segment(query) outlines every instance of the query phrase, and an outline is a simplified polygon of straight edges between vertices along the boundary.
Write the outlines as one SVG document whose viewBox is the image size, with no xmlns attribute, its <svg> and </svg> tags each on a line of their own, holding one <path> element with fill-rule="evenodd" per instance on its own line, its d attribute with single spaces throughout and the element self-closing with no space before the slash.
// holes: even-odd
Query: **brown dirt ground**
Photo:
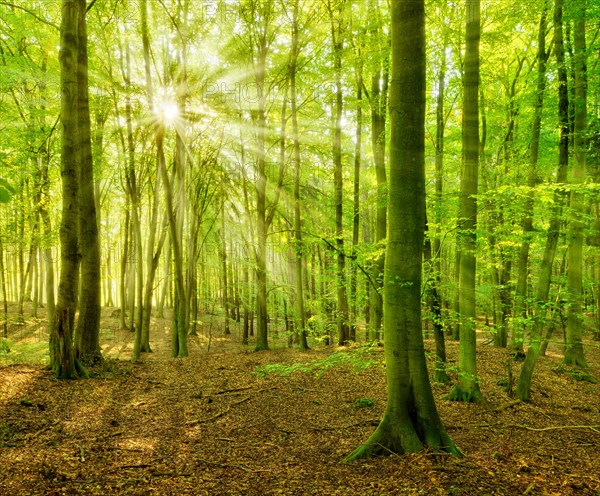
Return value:
<svg viewBox="0 0 600 496">
<path fill-rule="evenodd" d="M 452 403 L 442 399 L 450 387 L 433 385 L 442 419 L 465 457 L 457 458 L 425 452 L 406 456 L 388 455 L 347 464 L 340 461 L 372 432 L 385 407 L 385 373 L 381 349 L 323 347 L 304 353 L 283 348 L 257 354 L 239 345 L 239 331 L 224 339 L 217 319 L 204 322 L 199 336 L 191 339 L 189 359 L 168 358 L 168 321 L 154 320 L 155 352 L 136 362 L 129 361 L 131 337 L 106 310 L 103 321 L 103 350 L 110 358 L 94 379 L 58 382 L 40 366 L 0 364 L 0 495 L 217 495 L 315 494 L 322 495 L 458 494 L 463 495 L 600 495 L 600 385 L 580 381 L 558 371 L 561 358 L 557 347 L 541 360 L 534 379 L 532 403 L 507 406 L 513 400 L 497 382 L 507 378 L 507 351 L 480 343 L 478 355 L 482 389 L 487 405 Z M 327 359 L 333 352 L 349 354 L 352 363 L 374 362 L 369 368 L 357 368 L 345 363 L 327 368 L 306 367 L 283 377 L 275 371 L 262 376 L 255 371 L 266 364 L 283 364 L 279 371 L 296 363 Z M 39 321 L 11 329 L 14 338 L 42 339 Z M 600 378 L 600 350 L 598 343 L 586 342 L 586 355 L 594 375 Z M 449 341 L 447 348 L 451 366 L 456 361 L 457 345 Z M 518 377 L 519 364 L 513 363 L 513 374 Z M 430 353 L 434 343 L 426 341 Z"/>
</svg>

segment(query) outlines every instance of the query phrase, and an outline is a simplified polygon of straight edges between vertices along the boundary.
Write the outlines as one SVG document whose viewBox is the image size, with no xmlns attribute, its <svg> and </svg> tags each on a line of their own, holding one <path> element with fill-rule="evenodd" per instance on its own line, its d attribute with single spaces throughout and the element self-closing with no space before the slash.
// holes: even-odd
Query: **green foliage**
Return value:
<svg viewBox="0 0 600 496">
<path fill-rule="evenodd" d="M 258 377 L 263 378 L 271 374 L 282 376 L 288 376 L 296 372 L 313 373 L 318 377 L 322 376 L 326 372 L 330 369 L 336 367 L 350 367 L 353 372 L 357 373 L 367 369 L 377 364 L 377 361 L 365 356 L 369 353 L 370 347 L 366 346 L 350 351 L 336 351 L 322 359 L 317 359 L 306 362 L 298 362 L 291 364 L 287 364 L 281 363 L 264 365 L 256 368 L 254 372 Z"/>
<path fill-rule="evenodd" d="M 5 365 L 17 364 L 36 365 L 46 365 L 48 362 L 48 346 L 47 342 L 41 341 L 33 343 L 21 342 L 14 342 L 4 339 L 0 339 L 0 364 Z"/>
<path fill-rule="evenodd" d="M 0 203 L 9 203 L 12 197 L 15 192 L 15 188 L 6 180 L 0 177 Z"/>
<path fill-rule="evenodd" d="M 5 448 L 14 447 L 18 446 L 20 441 L 23 437 L 23 435 L 20 431 L 16 425 L 8 424 L 2 424 L 0 427 L 0 448 Z"/>
<path fill-rule="evenodd" d="M 566 366 L 562 364 L 553 370 L 556 374 L 565 374 L 569 377 L 576 380 L 581 381 L 588 382 L 593 384 L 597 384 L 600 382 L 594 376 L 582 369 L 573 367 Z"/>
<path fill-rule="evenodd" d="M 354 404 L 356 409 L 368 409 L 372 410 L 375 406 L 374 401 L 368 398 L 359 398 L 354 400 Z"/>
</svg>

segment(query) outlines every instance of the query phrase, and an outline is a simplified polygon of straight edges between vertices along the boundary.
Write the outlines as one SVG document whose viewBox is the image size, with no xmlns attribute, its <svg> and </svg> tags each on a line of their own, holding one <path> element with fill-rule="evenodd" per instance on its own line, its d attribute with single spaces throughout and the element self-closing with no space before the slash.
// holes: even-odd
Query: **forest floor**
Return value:
<svg viewBox="0 0 600 496">
<path fill-rule="evenodd" d="M 130 361 L 132 334 L 118 330 L 118 321 L 105 309 L 102 324 L 102 345 L 107 361 L 89 380 L 55 381 L 42 365 L 15 364 L 18 342 L 29 344 L 28 353 L 46 346 L 43 320 L 31 320 L 20 326 L 11 326 L 12 352 L 0 351 L 0 495 L 11 495 L 306 495 L 447 495 L 600 495 L 600 385 L 578 380 L 560 367 L 560 348 L 554 345 L 535 371 L 532 403 L 516 403 L 498 382 L 507 383 L 509 363 L 515 378 L 521 365 L 510 360 L 508 352 L 480 342 L 478 346 L 479 373 L 486 404 L 464 404 L 442 400 L 450 386 L 433 385 L 440 414 L 452 438 L 465 454 L 460 458 L 425 452 L 405 456 L 389 455 L 346 464 L 341 460 L 372 433 L 385 408 L 385 372 L 381 347 L 318 347 L 306 353 L 284 347 L 284 339 L 272 342 L 275 350 L 257 353 L 239 344 L 239 330 L 225 337 L 218 318 L 203 323 L 199 336 L 190 339 L 190 358 L 169 358 L 169 320 L 153 320 L 154 352 L 135 362 Z M 593 376 L 600 377 L 600 343 L 586 342 L 586 354 Z M 457 364 L 457 343 L 446 343 L 450 366 Z M 428 356 L 432 359 L 433 341 L 426 341 Z"/>
</svg>

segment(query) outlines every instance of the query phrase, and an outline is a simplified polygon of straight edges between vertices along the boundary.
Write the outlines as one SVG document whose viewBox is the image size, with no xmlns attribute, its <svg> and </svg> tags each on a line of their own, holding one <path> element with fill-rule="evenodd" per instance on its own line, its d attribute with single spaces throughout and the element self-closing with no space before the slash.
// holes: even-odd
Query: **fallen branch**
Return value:
<svg viewBox="0 0 600 496">
<path fill-rule="evenodd" d="M 234 393 L 235 393 L 247 390 L 252 388 L 254 386 L 244 386 L 246 387 L 241 387 L 229 389 L 222 390 L 215 393 L 213 394 L 220 395 Z"/>
<path fill-rule="evenodd" d="M 232 406 L 238 405 L 242 403 L 251 399 L 251 397 L 249 396 L 237 401 L 232 403 L 224 410 L 211 417 L 204 419 L 197 420 L 186 422 L 186 426 L 192 426 L 213 421 L 225 415 L 230 411 Z"/>
<path fill-rule="evenodd" d="M 575 429 L 589 429 L 595 432 L 600 434 L 600 425 L 573 425 L 555 426 L 551 426 L 540 428 L 529 427 L 529 426 L 518 424 L 507 424 L 503 426 L 506 427 L 520 428 L 532 431 L 545 431 L 552 430 Z"/>
<path fill-rule="evenodd" d="M 381 420 L 377 419 L 368 419 L 370 420 L 363 421 L 341 426 L 326 426 L 318 428 L 311 428 L 310 430 L 314 432 L 335 430 L 346 429 L 359 426 L 366 425 L 378 426 Z"/>
<path fill-rule="evenodd" d="M 503 405 L 498 407 L 493 410 L 496 412 L 501 412 L 507 409 L 517 405 L 521 403 L 521 400 L 515 400 Z"/>
</svg>

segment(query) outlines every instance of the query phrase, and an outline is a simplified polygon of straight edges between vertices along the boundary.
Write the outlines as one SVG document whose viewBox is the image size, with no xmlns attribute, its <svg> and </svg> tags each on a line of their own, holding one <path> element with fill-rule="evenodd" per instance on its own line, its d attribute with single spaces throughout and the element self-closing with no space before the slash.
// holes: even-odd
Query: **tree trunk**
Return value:
<svg viewBox="0 0 600 496">
<path fill-rule="evenodd" d="M 480 401 L 482 397 L 477 380 L 476 355 L 476 256 L 477 202 L 475 196 L 478 190 L 479 147 L 479 59 L 480 21 L 480 0 L 466 0 L 466 38 L 463 107 L 463 168 L 461 180 L 459 249 L 460 255 L 459 299 L 459 316 L 461 322 L 459 352 L 459 378 L 457 383 L 449 393 L 448 399 L 463 401 Z"/>
<path fill-rule="evenodd" d="M 587 63 L 585 31 L 586 27 L 586 2 L 583 0 L 580 4 L 575 20 L 574 37 L 574 77 L 574 157 L 572 179 L 573 188 L 571 192 L 570 205 L 570 213 L 567 280 L 567 293 L 568 297 L 566 338 L 564 363 L 581 367 L 588 367 L 585 359 L 582 340 L 583 320 L 583 270 L 584 256 L 583 252 L 586 205 L 586 200 L 583 192 L 578 188 L 582 186 L 586 178 L 587 118 Z"/>
<path fill-rule="evenodd" d="M 296 329 L 299 338 L 298 342 L 300 350 L 304 351 L 308 349 L 306 323 L 306 316 L 304 300 L 304 288 L 303 284 L 304 276 L 303 264 L 304 248 L 302 237 L 302 224 L 300 191 L 301 169 L 301 162 L 297 107 L 296 75 L 299 50 L 298 0 L 294 0 L 292 24 L 292 44 L 289 67 L 290 89 L 290 96 L 292 128 L 294 175 L 294 229 L 295 257 L 294 264 L 296 297 L 295 301 Z"/>
<path fill-rule="evenodd" d="M 390 99 L 390 126 L 391 130 L 390 153 L 389 226 L 384 282 L 384 307 L 385 351 L 388 401 L 384 416 L 376 430 L 366 442 L 347 457 L 347 461 L 379 453 L 403 453 L 419 451 L 426 448 L 460 454 L 447 433 L 437 412 L 428 375 L 421 329 L 421 292 L 422 262 L 425 220 L 424 128 L 425 112 L 425 18 L 423 1 L 398 1 L 392 3 L 392 73 Z"/>
<path fill-rule="evenodd" d="M 4 262 L 4 252 L 3 243 L 0 237 L 0 283 L 2 292 L 3 302 L 3 338 L 8 340 L 8 315 L 7 292 Z"/>
<path fill-rule="evenodd" d="M 527 402 L 530 398 L 530 391 L 531 379 L 538 359 L 543 347 L 542 336 L 547 314 L 546 304 L 548 300 L 553 267 L 560 230 L 561 217 L 565 194 L 562 186 L 567 181 L 569 145 L 568 116 L 568 101 L 567 76 L 564 61 L 564 48 L 562 20 L 563 12 L 563 0 L 555 0 L 553 17 L 554 23 L 554 47 L 558 69 L 558 118 L 559 124 L 558 165 L 556 177 L 556 182 L 559 187 L 554 192 L 551 218 L 549 224 L 544 251 L 540 267 L 537 285 L 533 295 L 532 307 L 534 320 L 530 332 L 530 344 L 525 361 L 522 367 L 515 395 L 519 399 Z"/>
<path fill-rule="evenodd" d="M 343 4 L 341 3 L 337 21 L 332 11 L 330 12 L 331 18 L 331 32 L 333 49 L 336 85 L 333 142 L 334 191 L 336 237 L 337 263 L 336 283 L 337 287 L 337 312 L 336 316 L 337 330 L 337 341 L 339 346 L 345 345 L 349 337 L 348 314 L 348 301 L 346 285 L 346 269 L 344 248 L 343 217 L 343 175 L 341 142 L 342 138 L 342 123 L 343 109 L 342 78 L 343 22 L 342 15 Z"/>
<path fill-rule="evenodd" d="M 79 191 L 79 236 L 81 259 L 81 294 L 79 300 L 79 314 L 75 336 L 75 353 L 77 358 L 85 363 L 94 363 L 101 360 L 99 336 L 100 332 L 101 286 L 100 244 L 96 211 L 95 187 L 91 143 L 91 130 L 89 109 L 88 80 L 87 31 L 86 22 L 86 0 L 79 0 L 78 90 L 78 127 L 80 148 Z"/>
<path fill-rule="evenodd" d="M 79 136 L 78 132 L 77 71 L 79 0 L 62 0 L 61 37 L 59 58 L 61 73 L 61 112 L 62 134 L 61 163 L 62 193 L 62 212 L 60 229 L 61 265 L 58 298 L 55 317 L 50 339 L 50 365 L 53 372 L 59 379 L 73 379 L 85 373 L 77 364 L 72 341 L 75 314 L 79 259 L 78 246 L 78 212 L 79 208 L 78 191 Z"/>
<path fill-rule="evenodd" d="M 358 316 L 357 299 L 357 292 L 358 282 L 357 273 L 358 269 L 356 260 L 358 255 L 360 220 L 360 176 L 362 157 L 362 128 L 363 124 L 362 107 L 363 72 L 362 55 L 360 47 L 357 54 L 358 64 L 356 77 L 357 97 L 356 123 L 354 167 L 353 190 L 353 219 L 352 242 L 352 260 L 350 278 L 350 298 L 351 306 L 350 311 L 351 315 L 350 320 L 350 341 L 356 341 L 356 333 Z"/>
<path fill-rule="evenodd" d="M 387 210 L 388 197 L 385 158 L 385 140 L 388 74 L 386 69 L 382 75 L 380 69 L 372 76 L 371 100 L 372 146 L 376 173 L 377 189 L 375 238 L 376 248 L 376 255 L 373 267 L 372 277 L 375 286 L 371 292 L 370 308 L 371 312 L 369 338 L 371 342 L 379 339 L 383 315 L 383 273 L 385 261 L 385 249 Z"/>
</svg>

